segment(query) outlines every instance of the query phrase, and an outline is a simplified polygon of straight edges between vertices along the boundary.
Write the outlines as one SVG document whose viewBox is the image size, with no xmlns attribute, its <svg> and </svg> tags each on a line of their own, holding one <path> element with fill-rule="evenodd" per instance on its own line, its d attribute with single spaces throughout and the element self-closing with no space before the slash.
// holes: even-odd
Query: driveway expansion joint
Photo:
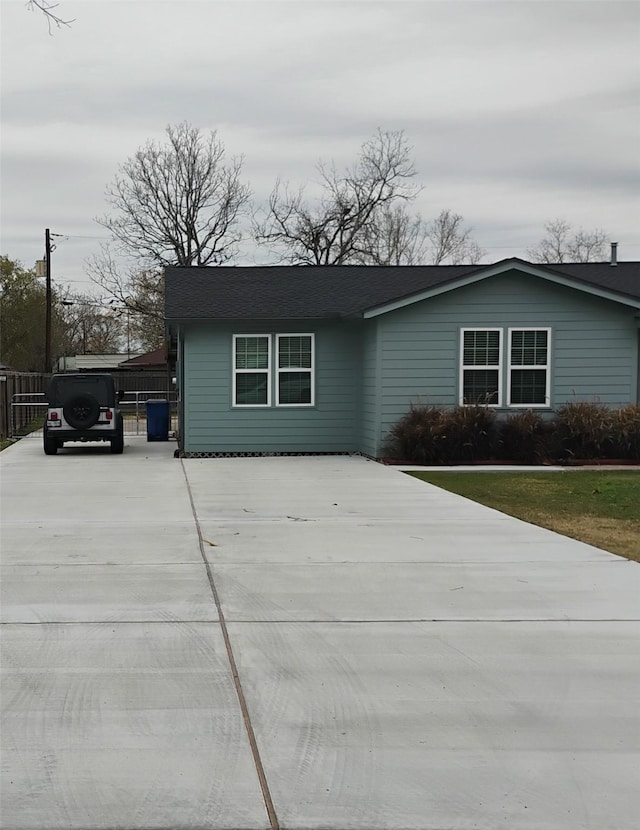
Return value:
<svg viewBox="0 0 640 830">
<path fill-rule="evenodd" d="M 259 750 L 237 666 L 218 592 L 213 577 L 212 569 L 205 552 L 205 544 L 209 544 L 204 538 L 198 517 L 189 480 L 183 460 L 180 460 L 190 504 L 197 533 L 201 556 L 218 613 L 220 625 L 230 666 L 234 684 L 240 707 L 246 732 L 270 824 L 272 830 L 280 830 L 280 827 Z"/>
</svg>

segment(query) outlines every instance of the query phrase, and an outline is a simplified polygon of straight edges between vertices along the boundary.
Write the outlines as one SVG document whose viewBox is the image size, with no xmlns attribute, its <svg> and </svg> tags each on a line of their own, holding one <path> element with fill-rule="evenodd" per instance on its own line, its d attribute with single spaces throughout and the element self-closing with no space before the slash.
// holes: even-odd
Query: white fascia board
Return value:
<svg viewBox="0 0 640 830">
<path fill-rule="evenodd" d="M 514 270 L 592 295 L 635 308 L 640 309 L 640 301 L 594 285 L 576 281 L 564 276 L 549 272 L 536 266 L 518 262 L 519 263 L 504 263 L 494 266 L 490 266 L 472 274 L 461 278 L 371 309 L 363 311 L 363 318 L 373 318 L 418 302 L 470 285 L 488 278 Z"/>
</svg>

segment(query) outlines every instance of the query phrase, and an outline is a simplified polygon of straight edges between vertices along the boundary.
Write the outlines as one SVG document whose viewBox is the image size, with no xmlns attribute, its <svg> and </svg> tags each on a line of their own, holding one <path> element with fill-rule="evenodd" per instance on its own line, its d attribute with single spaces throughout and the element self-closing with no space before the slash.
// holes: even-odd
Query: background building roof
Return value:
<svg viewBox="0 0 640 830">
<path fill-rule="evenodd" d="M 164 346 L 146 353 L 137 355 L 118 364 L 120 368 L 134 368 L 164 367 L 167 363 Z"/>
</svg>

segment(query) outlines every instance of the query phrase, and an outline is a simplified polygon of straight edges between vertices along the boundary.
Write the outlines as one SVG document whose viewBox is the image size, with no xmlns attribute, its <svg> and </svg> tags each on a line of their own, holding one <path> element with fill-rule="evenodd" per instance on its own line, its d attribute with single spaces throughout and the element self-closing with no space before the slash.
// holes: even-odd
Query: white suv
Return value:
<svg viewBox="0 0 640 830">
<path fill-rule="evenodd" d="M 123 417 L 118 405 L 124 393 L 120 392 L 116 394 L 115 385 L 111 375 L 103 374 L 74 373 L 52 375 L 47 394 L 48 406 L 44 428 L 44 453 L 52 456 L 67 441 L 110 441 L 111 453 L 122 453 L 124 448 Z"/>
</svg>

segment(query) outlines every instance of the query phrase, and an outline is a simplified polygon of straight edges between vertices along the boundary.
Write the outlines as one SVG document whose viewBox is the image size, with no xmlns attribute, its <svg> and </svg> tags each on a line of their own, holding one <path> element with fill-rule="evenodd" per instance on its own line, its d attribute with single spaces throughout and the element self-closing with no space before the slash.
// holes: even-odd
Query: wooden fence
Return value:
<svg viewBox="0 0 640 830">
<path fill-rule="evenodd" d="M 33 419 L 34 413 L 30 407 L 22 407 L 12 410 L 12 403 L 17 395 L 31 395 L 35 393 L 43 393 L 46 389 L 50 375 L 38 373 L 1 372 L 0 377 L 0 439 L 4 439 L 21 430 Z"/>
<path fill-rule="evenodd" d="M 36 397 L 46 391 L 50 375 L 39 373 L 0 372 L 0 439 L 18 435 L 27 427 L 43 412 L 43 400 Z M 141 392 L 150 391 L 167 393 L 168 398 L 172 388 L 167 372 L 131 371 L 109 372 L 114 378 L 116 389 L 128 392 Z M 14 405 L 19 401 L 22 405 Z"/>
<path fill-rule="evenodd" d="M 117 390 L 122 390 L 126 392 L 162 391 L 168 393 L 174 388 L 167 373 L 168 372 L 136 371 L 129 371 L 125 370 L 109 372 L 114 379 L 115 385 Z"/>
</svg>

